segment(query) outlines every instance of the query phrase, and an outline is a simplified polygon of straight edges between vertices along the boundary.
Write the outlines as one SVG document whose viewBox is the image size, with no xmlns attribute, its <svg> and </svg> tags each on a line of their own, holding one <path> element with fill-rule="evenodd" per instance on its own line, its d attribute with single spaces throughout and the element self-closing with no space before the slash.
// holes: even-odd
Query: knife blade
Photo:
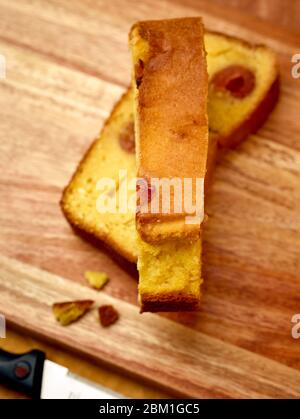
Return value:
<svg viewBox="0 0 300 419">
<path fill-rule="evenodd" d="M 45 353 L 36 349 L 23 354 L 13 354 L 0 349 L 0 382 L 9 386 L 33 398 L 40 399 L 117 399 L 125 397 L 99 385 L 73 374 L 65 367 L 46 359 Z"/>
<path fill-rule="evenodd" d="M 72 374 L 67 368 L 48 360 L 45 360 L 41 392 L 41 399 L 112 399 L 121 398 L 121 396 L 105 388 L 95 384 L 78 376 Z"/>
</svg>

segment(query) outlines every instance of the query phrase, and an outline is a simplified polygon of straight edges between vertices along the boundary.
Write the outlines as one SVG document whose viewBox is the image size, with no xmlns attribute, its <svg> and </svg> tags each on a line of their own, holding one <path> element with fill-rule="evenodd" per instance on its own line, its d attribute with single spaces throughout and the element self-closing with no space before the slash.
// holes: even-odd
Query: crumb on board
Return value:
<svg viewBox="0 0 300 419">
<path fill-rule="evenodd" d="M 77 301 L 64 302 L 54 303 L 52 307 L 53 312 L 56 319 L 61 325 L 65 326 L 76 321 L 80 318 L 91 308 L 95 301 L 89 300 L 75 300 Z"/>
<path fill-rule="evenodd" d="M 102 305 L 104 306 L 100 306 L 98 310 L 100 322 L 103 327 L 107 327 L 115 323 L 119 318 L 119 314 L 117 310 L 111 305 Z"/>
<path fill-rule="evenodd" d="M 94 288 L 95 289 L 99 290 L 101 289 L 108 283 L 109 279 L 106 273 L 105 272 L 95 271 L 86 271 L 84 274 L 85 279 L 86 279 L 90 286 Z"/>
</svg>

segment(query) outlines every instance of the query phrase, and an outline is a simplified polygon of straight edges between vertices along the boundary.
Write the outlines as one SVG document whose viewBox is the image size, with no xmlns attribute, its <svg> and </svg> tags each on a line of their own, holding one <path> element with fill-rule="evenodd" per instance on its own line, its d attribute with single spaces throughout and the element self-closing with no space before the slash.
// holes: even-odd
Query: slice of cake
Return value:
<svg viewBox="0 0 300 419">
<path fill-rule="evenodd" d="M 168 20 L 138 22 L 131 28 L 129 39 L 133 61 L 133 86 L 135 93 L 135 128 L 137 171 L 138 181 L 142 180 L 144 189 L 137 196 L 137 206 L 136 223 L 138 234 L 139 297 L 142 311 L 196 310 L 199 306 L 201 275 L 200 228 L 204 215 L 204 182 L 208 145 L 207 99 L 208 81 L 204 43 L 204 30 L 200 17 Z M 187 196 L 185 186 L 187 179 L 191 182 L 190 198 L 194 197 L 201 198 L 196 211 L 195 201 L 191 200 L 195 212 L 186 213 Z M 141 203 L 142 195 L 147 192 L 146 199 Z M 171 190 L 169 181 L 175 186 Z M 193 217 L 194 223 L 187 222 Z M 155 199 L 157 207 L 152 206 Z"/>
<path fill-rule="evenodd" d="M 206 57 L 204 46 L 204 29 L 200 18 L 184 18 L 167 20 L 138 22 L 131 29 L 129 39 L 133 62 L 133 86 L 135 93 L 135 112 L 137 176 L 140 181 L 137 198 L 138 206 L 136 220 L 138 232 L 145 241 L 152 243 L 162 242 L 170 238 L 199 237 L 200 227 L 204 214 L 204 180 L 206 169 L 208 142 L 207 98 L 208 84 Z M 190 181 L 191 213 L 186 212 L 188 198 L 184 182 Z M 186 223 L 188 215 L 194 216 L 192 223 Z M 196 205 L 198 203 L 198 213 L 195 217 Z M 143 203 L 141 199 L 147 193 Z"/>
<path fill-rule="evenodd" d="M 223 34 L 207 32 L 205 36 L 205 42 L 209 80 L 208 111 L 210 132 L 207 169 L 209 173 L 213 173 L 214 162 L 221 152 L 234 146 L 260 127 L 267 118 L 277 102 L 279 87 L 278 69 L 275 55 L 268 47 L 252 45 L 236 38 L 229 37 Z M 128 91 L 118 102 L 104 126 L 99 137 L 89 149 L 64 192 L 61 203 L 62 208 L 68 220 L 74 225 L 98 238 L 130 261 L 137 262 L 137 238 L 134 213 L 120 214 L 100 214 L 95 207 L 100 193 L 96 188 L 98 180 L 107 176 L 112 176 L 117 179 L 120 169 L 127 169 L 129 180 L 134 178 L 136 171 L 134 147 L 132 91 Z M 142 292 L 148 295 L 148 309 L 163 311 L 163 306 L 158 304 L 154 290 L 162 291 L 177 270 L 178 252 L 173 247 L 172 252 L 164 251 L 168 244 L 159 249 L 155 248 L 159 260 L 165 259 L 170 274 L 167 279 L 164 272 L 152 276 L 151 272 L 145 272 L 149 279 L 148 286 L 143 287 Z M 155 250 L 146 242 L 144 260 L 147 254 Z M 190 252 L 191 256 L 193 249 L 197 255 L 197 242 Z M 250 85 L 248 70 L 254 74 L 254 81 L 250 76 Z M 148 269 L 146 264 L 140 267 L 140 271 Z M 193 266 L 190 258 L 186 266 Z M 198 248 L 200 253 L 200 241 Z M 183 303 L 181 298 L 181 308 Z"/>
</svg>

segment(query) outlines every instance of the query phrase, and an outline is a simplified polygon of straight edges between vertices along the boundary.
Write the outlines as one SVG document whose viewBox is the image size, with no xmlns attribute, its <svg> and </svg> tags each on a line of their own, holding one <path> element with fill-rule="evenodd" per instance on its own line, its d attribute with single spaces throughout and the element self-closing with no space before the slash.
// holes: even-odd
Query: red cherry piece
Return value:
<svg viewBox="0 0 300 419">
<path fill-rule="evenodd" d="M 128 152 L 129 153 L 135 153 L 135 141 L 134 128 L 134 124 L 135 123 L 131 122 L 126 126 L 124 127 L 119 136 L 119 143 L 122 149 Z"/>
<path fill-rule="evenodd" d="M 229 93 L 233 96 L 237 98 L 242 99 L 250 94 L 253 90 L 255 86 L 255 77 L 254 73 L 250 70 L 242 66 L 238 65 L 232 65 L 216 73 L 212 79 L 212 83 L 217 90 L 230 92 Z"/>
<path fill-rule="evenodd" d="M 136 188 L 137 192 L 139 195 L 139 199 L 141 204 L 150 203 L 153 198 L 155 192 L 155 188 L 154 185 L 149 184 L 149 182 L 143 179 L 139 180 L 137 180 Z"/>
</svg>

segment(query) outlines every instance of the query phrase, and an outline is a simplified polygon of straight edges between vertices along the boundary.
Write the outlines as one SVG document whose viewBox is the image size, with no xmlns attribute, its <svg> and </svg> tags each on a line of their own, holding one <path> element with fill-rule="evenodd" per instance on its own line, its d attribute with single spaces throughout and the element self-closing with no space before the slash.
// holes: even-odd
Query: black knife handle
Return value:
<svg viewBox="0 0 300 419">
<path fill-rule="evenodd" d="M 44 351 L 34 350 L 23 354 L 13 354 L 0 349 L 0 382 L 35 399 L 39 399 L 40 398 L 45 355 Z"/>
</svg>

